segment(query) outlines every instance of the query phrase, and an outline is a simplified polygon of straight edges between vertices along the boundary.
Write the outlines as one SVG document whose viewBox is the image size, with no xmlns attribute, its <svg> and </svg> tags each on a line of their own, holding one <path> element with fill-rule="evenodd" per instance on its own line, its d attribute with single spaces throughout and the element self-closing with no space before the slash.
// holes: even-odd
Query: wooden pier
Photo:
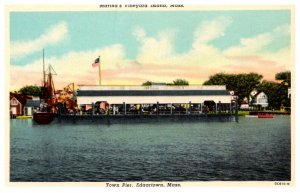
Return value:
<svg viewBox="0 0 300 193">
<path fill-rule="evenodd" d="M 87 110 L 81 110 L 77 112 L 66 112 L 63 105 L 58 105 L 58 112 L 57 119 L 59 123 L 99 123 L 104 124 L 127 123 L 134 123 L 132 122 L 141 123 L 166 122 L 208 122 L 212 121 L 227 122 L 231 122 L 233 121 L 238 122 L 238 109 L 237 104 L 234 99 L 230 104 L 223 104 L 219 103 L 215 105 L 214 109 L 210 109 L 206 106 L 202 106 L 201 104 L 195 104 L 191 103 L 185 104 L 159 104 L 159 101 L 155 104 L 126 104 L 124 101 L 122 105 L 110 104 L 106 111 L 104 109 L 103 111 L 99 110 L 99 104 L 98 106 L 93 103 L 89 105 L 91 108 Z"/>
<path fill-rule="evenodd" d="M 98 86 L 86 86 L 82 85 L 77 91 L 77 98 L 78 110 L 70 112 L 66 109 L 63 104 L 58 104 L 58 122 L 101 122 L 110 124 L 113 123 L 138 122 L 151 122 L 170 121 L 174 122 L 209 121 L 234 121 L 238 122 L 238 108 L 237 97 L 232 95 L 226 90 L 226 86 L 205 86 L 201 85 L 181 86 L 170 86 L 166 85 L 162 86 L 106 86 L 102 85 Z"/>
</svg>

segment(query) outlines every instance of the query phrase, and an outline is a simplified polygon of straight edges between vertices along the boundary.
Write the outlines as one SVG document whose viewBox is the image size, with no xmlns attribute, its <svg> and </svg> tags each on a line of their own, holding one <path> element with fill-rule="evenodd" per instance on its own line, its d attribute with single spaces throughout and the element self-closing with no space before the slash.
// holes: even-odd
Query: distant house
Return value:
<svg viewBox="0 0 300 193">
<path fill-rule="evenodd" d="M 244 101 L 243 100 L 240 104 L 240 109 L 249 109 L 249 105 L 248 102 Z"/>
<path fill-rule="evenodd" d="M 14 93 L 10 93 L 10 116 L 15 117 L 21 115 L 23 115 L 23 110 L 26 103 L 26 97 L 20 94 Z"/>
<path fill-rule="evenodd" d="M 251 105 L 259 107 L 263 107 L 264 108 L 268 107 L 268 99 L 267 95 L 263 92 L 258 92 L 255 90 L 253 91 L 252 91 L 249 98 L 250 98 L 250 101 Z"/>
<path fill-rule="evenodd" d="M 39 108 L 40 106 L 40 101 L 39 97 L 34 97 L 31 99 L 27 99 L 27 101 L 24 107 L 24 114 L 28 116 L 32 116 L 33 114 L 33 112 L 34 110 Z"/>
</svg>

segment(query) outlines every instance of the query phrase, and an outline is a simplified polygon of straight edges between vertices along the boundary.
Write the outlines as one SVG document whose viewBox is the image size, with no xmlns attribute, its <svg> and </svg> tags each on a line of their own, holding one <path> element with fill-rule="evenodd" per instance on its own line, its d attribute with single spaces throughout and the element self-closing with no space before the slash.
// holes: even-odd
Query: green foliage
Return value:
<svg viewBox="0 0 300 193">
<path fill-rule="evenodd" d="M 249 115 L 249 111 L 240 111 L 242 110 L 238 111 L 238 115 L 241 116 Z"/>
<path fill-rule="evenodd" d="M 263 76 L 255 73 L 244 74 L 246 73 L 240 74 L 232 74 L 218 73 L 214 75 L 209 77 L 209 80 L 205 81 L 202 85 L 226 85 L 227 90 L 233 90 L 235 93 L 239 98 L 241 100 L 246 97 L 248 98 L 251 91 L 258 86 Z"/>
<path fill-rule="evenodd" d="M 258 92 L 259 92 L 263 91 L 268 97 L 269 108 L 274 109 L 279 109 L 282 103 L 285 107 L 290 107 L 290 101 L 288 98 L 288 87 L 287 85 L 269 81 L 265 81 L 265 79 L 257 88 Z"/>
<path fill-rule="evenodd" d="M 29 96 L 27 95 L 34 96 L 40 96 L 41 98 L 42 94 L 42 90 L 41 87 L 30 85 L 32 86 L 28 86 L 22 87 L 19 91 L 19 93 L 23 94 L 21 95 L 25 95 Z"/>
<path fill-rule="evenodd" d="M 172 85 L 189 85 L 189 82 L 183 79 L 178 79 L 174 80 Z"/>
<path fill-rule="evenodd" d="M 171 83 L 167 83 L 167 85 L 171 86 L 176 85 L 189 85 L 189 82 L 187 80 L 181 79 L 177 79 L 175 80 Z M 151 86 L 152 84 L 153 83 L 149 81 L 145 81 L 147 82 L 142 83 L 142 86 Z"/>
<path fill-rule="evenodd" d="M 263 76 L 255 73 L 243 74 L 232 74 L 218 73 L 214 75 L 209 77 L 209 80 L 205 81 L 202 85 L 226 85 L 227 90 L 233 90 L 239 98 L 241 102 L 246 96 L 248 98 L 251 91 L 255 89 L 259 92 L 263 91 L 268 97 L 268 101 L 269 105 L 268 108 L 275 109 L 280 109 L 281 103 L 286 107 L 290 107 L 290 99 L 288 99 L 288 88 L 290 85 L 290 72 L 286 72 L 280 72 L 275 75 L 276 80 L 282 80 L 282 83 L 278 83 L 269 81 L 265 81 L 265 80 L 261 82 Z"/>
<path fill-rule="evenodd" d="M 149 81 L 145 81 L 147 82 L 142 83 L 142 86 L 151 86 L 153 84 Z"/>
<path fill-rule="evenodd" d="M 290 71 L 286 71 L 284 72 L 280 72 L 275 75 L 275 79 L 277 80 L 281 80 L 282 82 L 282 84 L 286 84 L 287 86 L 291 87 L 291 73 Z"/>
</svg>

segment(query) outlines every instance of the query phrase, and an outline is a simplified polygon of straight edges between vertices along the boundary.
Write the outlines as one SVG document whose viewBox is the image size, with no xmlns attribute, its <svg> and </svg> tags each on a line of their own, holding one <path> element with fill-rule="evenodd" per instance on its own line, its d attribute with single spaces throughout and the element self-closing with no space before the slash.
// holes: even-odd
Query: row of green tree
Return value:
<svg viewBox="0 0 300 193">
<path fill-rule="evenodd" d="M 286 71 L 284 72 L 280 72 L 275 75 L 275 79 L 279 81 L 278 82 L 263 80 L 263 76 L 259 74 L 255 73 L 228 74 L 224 73 L 218 73 L 209 77 L 209 79 L 202 84 L 205 85 L 226 85 L 227 90 L 232 90 L 239 98 L 240 103 L 245 97 L 249 100 L 249 96 L 251 92 L 255 89 L 259 92 L 264 92 L 268 97 L 269 108 L 274 109 L 279 109 L 282 104 L 286 107 L 290 107 L 290 100 L 288 97 L 288 90 L 291 86 L 291 71 Z M 167 85 L 189 85 L 189 82 L 183 79 L 176 79 L 171 83 L 167 83 Z M 151 86 L 153 83 L 149 81 L 142 83 L 143 86 Z"/>
<path fill-rule="evenodd" d="M 172 85 L 170 86 L 175 85 L 179 86 L 182 85 L 189 85 L 189 82 L 187 80 L 183 79 L 176 79 L 175 81 L 174 79 L 172 83 L 166 83 L 166 85 Z M 156 83 L 154 83 L 149 81 L 147 81 L 143 83 L 142 82 L 142 86 L 150 86 L 154 84 Z"/>
<path fill-rule="evenodd" d="M 32 96 L 38 96 L 42 98 L 43 98 L 44 88 L 44 87 L 33 85 L 29 85 L 25 86 L 20 89 L 19 89 L 18 93 L 23 94 L 21 95 Z"/>
<path fill-rule="evenodd" d="M 288 97 L 288 89 L 291 85 L 291 71 L 286 71 L 275 74 L 275 78 L 278 82 L 263 80 L 263 76 L 259 74 L 255 73 L 232 74 L 220 73 L 210 76 L 208 80 L 203 83 L 203 85 L 226 85 L 227 90 L 233 90 L 236 96 L 238 96 L 240 101 L 246 97 L 249 102 L 249 96 L 251 91 L 255 89 L 259 92 L 264 92 L 268 97 L 269 108 L 274 109 L 279 109 L 282 104 L 286 107 L 290 107 L 290 100 Z"/>
<path fill-rule="evenodd" d="M 290 107 L 290 100 L 288 97 L 288 88 L 291 87 L 291 74 L 290 70 L 285 72 L 276 73 L 275 78 L 278 82 L 269 81 L 263 80 L 263 76 L 259 74 L 255 73 L 230 74 L 222 73 L 218 73 L 209 77 L 209 79 L 202 84 L 205 85 L 226 85 L 227 90 L 233 90 L 236 96 L 238 96 L 240 101 L 246 97 L 249 102 L 249 96 L 251 91 L 255 89 L 259 92 L 263 91 L 268 97 L 269 108 L 275 109 L 279 109 L 282 104 L 286 107 Z M 24 86 L 18 92 L 24 95 L 30 95 L 43 97 L 43 88 L 38 86 Z M 182 79 L 177 79 L 170 83 L 165 84 L 167 85 L 189 85 L 189 81 Z M 149 81 L 142 83 L 143 86 L 151 86 L 153 83 Z"/>
</svg>

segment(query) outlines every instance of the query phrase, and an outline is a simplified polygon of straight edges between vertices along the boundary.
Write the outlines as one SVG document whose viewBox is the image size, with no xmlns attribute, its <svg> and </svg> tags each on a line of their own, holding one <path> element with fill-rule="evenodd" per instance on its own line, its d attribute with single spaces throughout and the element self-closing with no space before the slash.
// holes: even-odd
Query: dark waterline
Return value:
<svg viewBox="0 0 300 193">
<path fill-rule="evenodd" d="M 114 124 L 109 126 L 100 124 L 91 124 L 87 125 L 69 124 L 33 125 L 31 119 L 23 120 L 11 120 L 10 137 L 10 181 L 58 182 L 67 181 L 281 181 L 290 180 L 291 167 L 290 116 L 278 116 L 273 119 L 241 118 L 239 123 L 229 122 L 168 123 L 134 124 Z"/>
</svg>

